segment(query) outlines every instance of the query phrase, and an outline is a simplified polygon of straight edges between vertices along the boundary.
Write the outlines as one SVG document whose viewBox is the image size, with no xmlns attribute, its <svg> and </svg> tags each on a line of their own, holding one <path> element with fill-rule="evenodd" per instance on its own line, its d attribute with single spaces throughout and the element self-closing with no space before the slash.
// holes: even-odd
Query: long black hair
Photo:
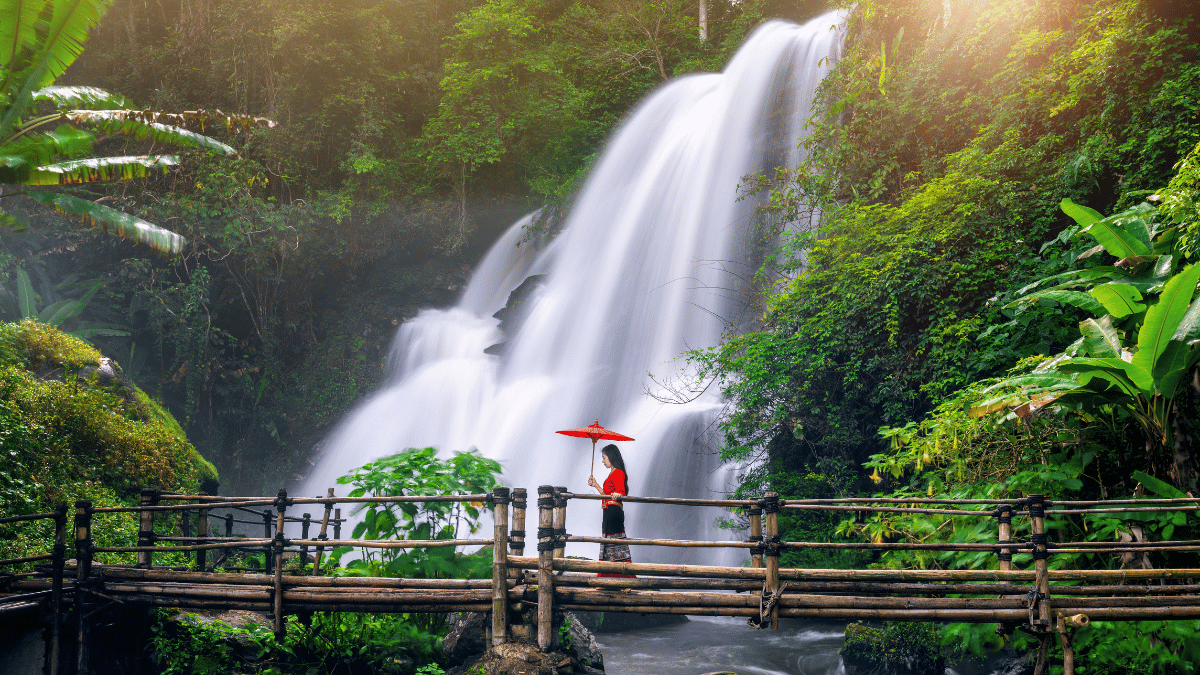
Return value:
<svg viewBox="0 0 1200 675">
<path fill-rule="evenodd" d="M 626 488 L 627 492 L 630 490 L 628 473 L 625 467 L 622 456 L 618 447 L 614 444 L 608 444 L 602 448 L 602 456 L 606 456 L 614 469 L 619 469 L 625 474 L 626 480 Z"/>
</svg>

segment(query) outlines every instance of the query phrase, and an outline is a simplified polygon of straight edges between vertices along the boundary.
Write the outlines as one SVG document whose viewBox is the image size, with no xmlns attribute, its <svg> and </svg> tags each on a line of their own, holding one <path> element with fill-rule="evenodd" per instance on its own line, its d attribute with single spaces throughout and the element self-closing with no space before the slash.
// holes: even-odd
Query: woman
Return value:
<svg viewBox="0 0 1200 675">
<path fill-rule="evenodd" d="M 610 444 L 601 449 L 603 465 L 611 470 L 602 487 L 593 477 L 589 477 L 589 485 L 599 491 L 606 499 L 602 500 L 603 515 L 602 534 L 604 538 L 625 539 L 624 513 L 619 497 L 628 495 L 628 484 L 623 459 L 616 445 Z M 614 562 L 632 562 L 629 545 L 621 543 L 601 544 L 600 560 Z M 634 578 L 634 575 L 625 575 L 601 573 L 597 576 L 606 577 Z"/>
</svg>

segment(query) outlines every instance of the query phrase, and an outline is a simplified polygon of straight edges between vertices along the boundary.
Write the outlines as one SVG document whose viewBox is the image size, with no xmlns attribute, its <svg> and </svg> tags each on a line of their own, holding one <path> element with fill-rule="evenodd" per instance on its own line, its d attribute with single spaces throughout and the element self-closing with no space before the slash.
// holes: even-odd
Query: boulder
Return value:
<svg viewBox="0 0 1200 675">
<path fill-rule="evenodd" d="M 453 666 L 463 663 L 470 658 L 485 653 L 488 647 L 487 634 L 490 623 L 490 613 L 482 612 L 472 612 L 468 613 L 456 613 L 449 616 L 451 629 L 443 641 L 443 652 L 449 664 Z"/>
</svg>

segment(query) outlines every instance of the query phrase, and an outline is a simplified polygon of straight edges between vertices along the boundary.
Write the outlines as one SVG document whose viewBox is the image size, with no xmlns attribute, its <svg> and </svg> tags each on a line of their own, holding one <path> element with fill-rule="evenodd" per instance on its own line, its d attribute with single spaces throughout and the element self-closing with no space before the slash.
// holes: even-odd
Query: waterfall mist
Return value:
<svg viewBox="0 0 1200 675">
<path fill-rule="evenodd" d="M 503 464 L 503 482 L 535 492 L 538 484 L 564 485 L 575 492 L 588 492 L 590 441 L 554 434 L 554 430 L 599 423 L 638 440 L 620 444 L 634 495 L 703 498 L 721 497 L 735 486 L 735 469 L 719 462 L 714 424 L 723 404 L 715 387 L 684 405 L 664 404 L 646 394 L 650 373 L 666 378 L 680 373 L 684 351 L 717 345 L 725 329 L 744 322 L 751 277 L 760 261 L 762 245 L 755 199 L 737 200 L 742 176 L 797 164 L 797 144 L 817 85 L 840 54 L 842 17 L 832 12 L 801 26 L 772 21 L 758 28 L 722 73 L 685 76 L 664 85 L 639 106 L 611 139 L 572 208 L 560 233 L 543 248 L 520 242 L 531 217 L 514 224 L 482 261 L 457 307 L 425 311 L 400 327 L 389 359 L 390 381 L 342 422 L 326 442 L 297 495 L 321 495 L 342 475 L 366 462 L 411 447 L 435 446 L 445 454 L 474 447 Z M 627 504 L 628 536 L 726 540 L 734 535 L 714 526 L 720 510 Z M 568 508 L 568 532 L 599 535 L 600 505 L 583 501 Z M 521 305 L 520 317 L 506 317 L 507 336 L 493 316 L 531 275 L 540 275 Z M 634 547 L 634 561 L 678 562 L 689 556 L 688 549 L 669 550 Z M 597 544 L 570 544 L 567 555 L 597 556 Z M 743 553 L 730 551 L 717 564 L 737 564 Z M 605 469 L 596 461 L 597 480 L 603 481 Z M 497 356 L 484 350 L 503 342 Z"/>
</svg>

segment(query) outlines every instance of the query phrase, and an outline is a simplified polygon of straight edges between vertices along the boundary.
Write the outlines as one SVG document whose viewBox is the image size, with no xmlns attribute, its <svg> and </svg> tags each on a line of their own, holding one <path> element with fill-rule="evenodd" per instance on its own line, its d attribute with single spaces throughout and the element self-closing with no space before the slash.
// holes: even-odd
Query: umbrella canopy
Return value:
<svg viewBox="0 0 1200 675">
<path fill-rule="evenodd" d="M 599 423 L 597 419 L 593 424 L 585 427 L 555 431 L 556 433 L 569 436 L 576 437 L 588 438 L 592 439 L 592 465 L 594 466 L 595 443 L 599 440 L 634 441 L 635 439 L 604 428 Z M 592 475 L 591 468 L 590 475 Z"/>
<path fill-rule="evenodd" d="M 597 419 L 595 423 L 585 427 L 555 431 L 559 434 L 575 437 L 584 437 L 591 438 L 594 443 L 599 440 L 633 441 L 635 439 L 609 430 L 601 426 Z"/>
</svg>

